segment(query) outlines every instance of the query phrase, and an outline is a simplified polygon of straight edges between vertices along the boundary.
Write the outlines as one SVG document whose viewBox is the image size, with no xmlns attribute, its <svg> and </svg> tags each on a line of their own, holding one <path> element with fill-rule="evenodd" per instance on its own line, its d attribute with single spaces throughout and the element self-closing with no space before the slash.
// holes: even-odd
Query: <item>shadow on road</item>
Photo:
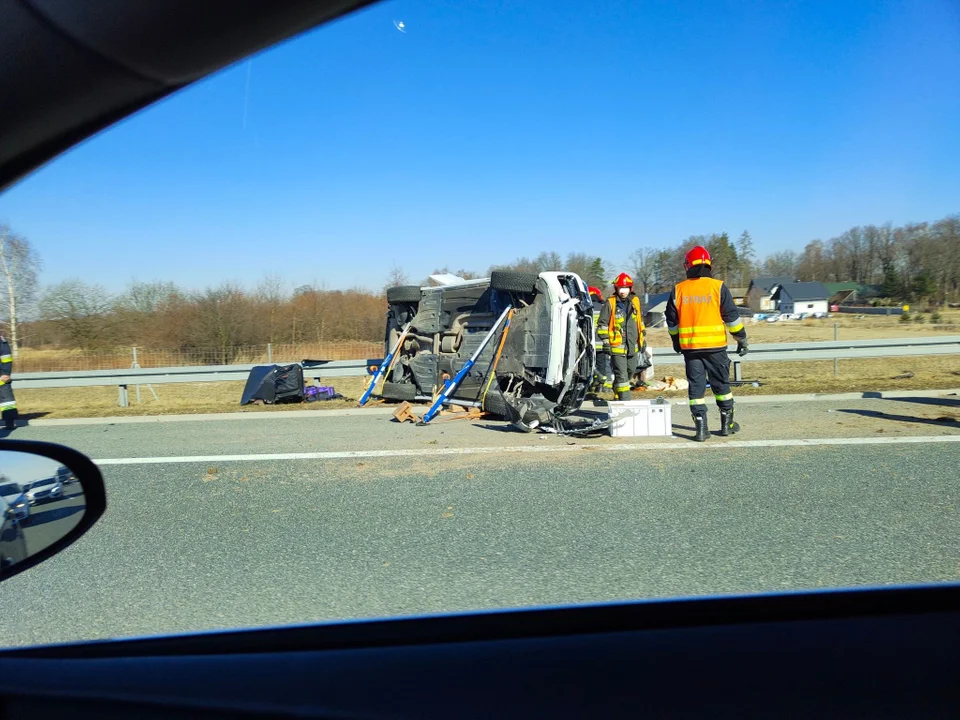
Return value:
<svg viewBox="0 0 960 720">
<path fill-rule="evenodd" d="M 28 529 L 37 527 L 48 523 L 57 521 L 85 511 L 85 505 L 77 505 L 75 506 L 55 509 L 31 515 L 28 522 L 24 527 Z"/>
<path fill-rule="evenodd" d="M 934 425 L 942 427 L 960 427 L 960 422 L 956 418 L 944 416 L 939 418 L 927 418 L 914 416 L 894 414 L 871 410 L 851 409 L 841 409 L 837 411 L 849 414 L 854 414 L 869 418 L 900 422 Z"/>
<path fill-rule="evenodd" d="M 944 407 L 960 407 L 960 398 L 956 397 L 899 397 L 897 398 L 884 398 L 889 401 L 917 403 L 919 404 Z"/>
<path fill-rule="evenodd" d="M 43 418 L 45 416 L 50 414 L 47 412 L 36 412 L 32 413 L 22 413 L 17 416 L 16 427 L 23 427 L 28 426 L 31 420 Z M 0 439 L 3 439 L 9 436 L 15 430 L 9 430 L 4 427 L 0 427 Z"/>
</svg>

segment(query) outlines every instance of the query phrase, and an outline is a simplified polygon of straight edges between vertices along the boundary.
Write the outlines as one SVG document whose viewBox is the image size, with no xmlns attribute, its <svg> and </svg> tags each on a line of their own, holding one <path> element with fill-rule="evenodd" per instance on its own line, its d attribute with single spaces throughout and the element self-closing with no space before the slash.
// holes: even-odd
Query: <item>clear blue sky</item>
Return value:
<svg viewBox="0 0 960 720">
<path fill-rule="evenodd" d="M 604 2 L 595 10 L 580 2 L 413 0 L 381 4 L 243 62 L 111 129 L 43 169 L 0 198 L 0 218 L 31 239 L 45 260 L 45 284 L 76 275 L 118 291 L 131 279 L 168 279 L 196 288 L 230 279 L 253 285 L 267 272 L 283 275 L 293 285 L 316 281 L 331 287 L 380 286 L 395 261 L 415 280 L 441 264 L 476 270 L 544 250 L 586 250 L 618 263 L 638 246 L 673 244 L 692 234 L 750 229 L 761 254 L 831 237 L 856 224 L 934 220 L 960 209 L 960 5 L 956 0 L 781 2 Z"/>
</svg>

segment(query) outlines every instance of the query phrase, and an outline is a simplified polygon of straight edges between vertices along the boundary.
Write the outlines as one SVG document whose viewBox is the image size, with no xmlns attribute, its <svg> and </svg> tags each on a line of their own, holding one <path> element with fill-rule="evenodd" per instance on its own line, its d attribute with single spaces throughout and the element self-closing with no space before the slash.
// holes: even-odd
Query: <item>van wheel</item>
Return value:
<svg viewBox="0 0 960 720">
<path fill-rule="evenodd" d="M 523 293 L 527 294 L 535 292 L 535 287 L 539 276 L 535 273 L 516 272 L 508 271 L 492 271 L 490 279 L 490 287 L 495 290 L 508 292 Z"/>
<path fill-rule="evenodd" d="M 418 286 L 396 286 L 386 290 L 386 299 L 389 304 L 420 303 L 421 298 L 421 288 Z"/>
<path fill-rule="evenodd" d="M 483 411 L 505 417 L 507 416 L 507 408 L 505 399 L 499 390 L 494 386 L 489 391 L 483 401 Z"/>
<path fill-rule="evenodd" d="M 384 382 L 380 395 L 383 399 L 410 401 L 415 400 L 417 392 L 416 384 L 410 383 L 400 383 Z"/>
</svg>

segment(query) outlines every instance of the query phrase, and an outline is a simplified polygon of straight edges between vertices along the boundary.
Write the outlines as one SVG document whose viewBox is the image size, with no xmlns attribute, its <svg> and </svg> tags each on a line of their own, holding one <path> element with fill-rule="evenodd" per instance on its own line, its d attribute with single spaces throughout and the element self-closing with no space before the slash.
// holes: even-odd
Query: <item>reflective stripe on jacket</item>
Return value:
<svg viewBox="0 0 960 720">
<path fill-rule="evenodd" d="M 612 354 L 629 355 L 636 353 L 643 344 L 645 329 L 643 322 L 640 301 L 638 296 L 631 294 L 628 298 L 629 305 L 626 315 L 619 313 L 617 299 L 615 295 L 608 298 L 604 309 L 607 316 L 606 333 Z M 637 330 L 636 340 L 632 338 L 632 329 L 624 326 L 628 319 L 635 322 Z M 633 345 L 632 352 L 628 345 Z"/>
<path fill-rule="evenodd" d="M 675 300 L 678 316 L 677 325 L 667 328 L 671 335 L 679 337 L 679 345 L 682 350 L 701 350 L 725 348 L 727 344 L 726 332 L 727 328 L 721 313 L 721 295 L 722 281 L 709 277 L 689 278 L 675 286 Z M 742 328 L 742 323 L 738 320 L 739 327 L 730 327 L 732 333 Z"/>
</svg>

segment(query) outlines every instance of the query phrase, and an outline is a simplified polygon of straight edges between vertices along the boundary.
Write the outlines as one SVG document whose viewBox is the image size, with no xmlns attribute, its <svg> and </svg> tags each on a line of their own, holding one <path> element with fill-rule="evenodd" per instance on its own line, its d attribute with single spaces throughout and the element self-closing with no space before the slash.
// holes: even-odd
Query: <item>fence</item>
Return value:
<svg viewBox="0 0 960 720">
<path fill-rule="evenodd" d="M 367 341 L 345 341 L 338 342 L 295 344 L 272 344 L 227 348 L 208 347 L 179 350 L 163 350 L 138 347 L 112 351 L 92 351 L 22 348 L 15 363 L 16 373 L 93 371 L 130 369 L 135 361 L 141 368 L 237 365 L 298 362 L 305 359 L 318 360 L 344 360 L 383 356 L 383 343 Z"/>
</svg>

